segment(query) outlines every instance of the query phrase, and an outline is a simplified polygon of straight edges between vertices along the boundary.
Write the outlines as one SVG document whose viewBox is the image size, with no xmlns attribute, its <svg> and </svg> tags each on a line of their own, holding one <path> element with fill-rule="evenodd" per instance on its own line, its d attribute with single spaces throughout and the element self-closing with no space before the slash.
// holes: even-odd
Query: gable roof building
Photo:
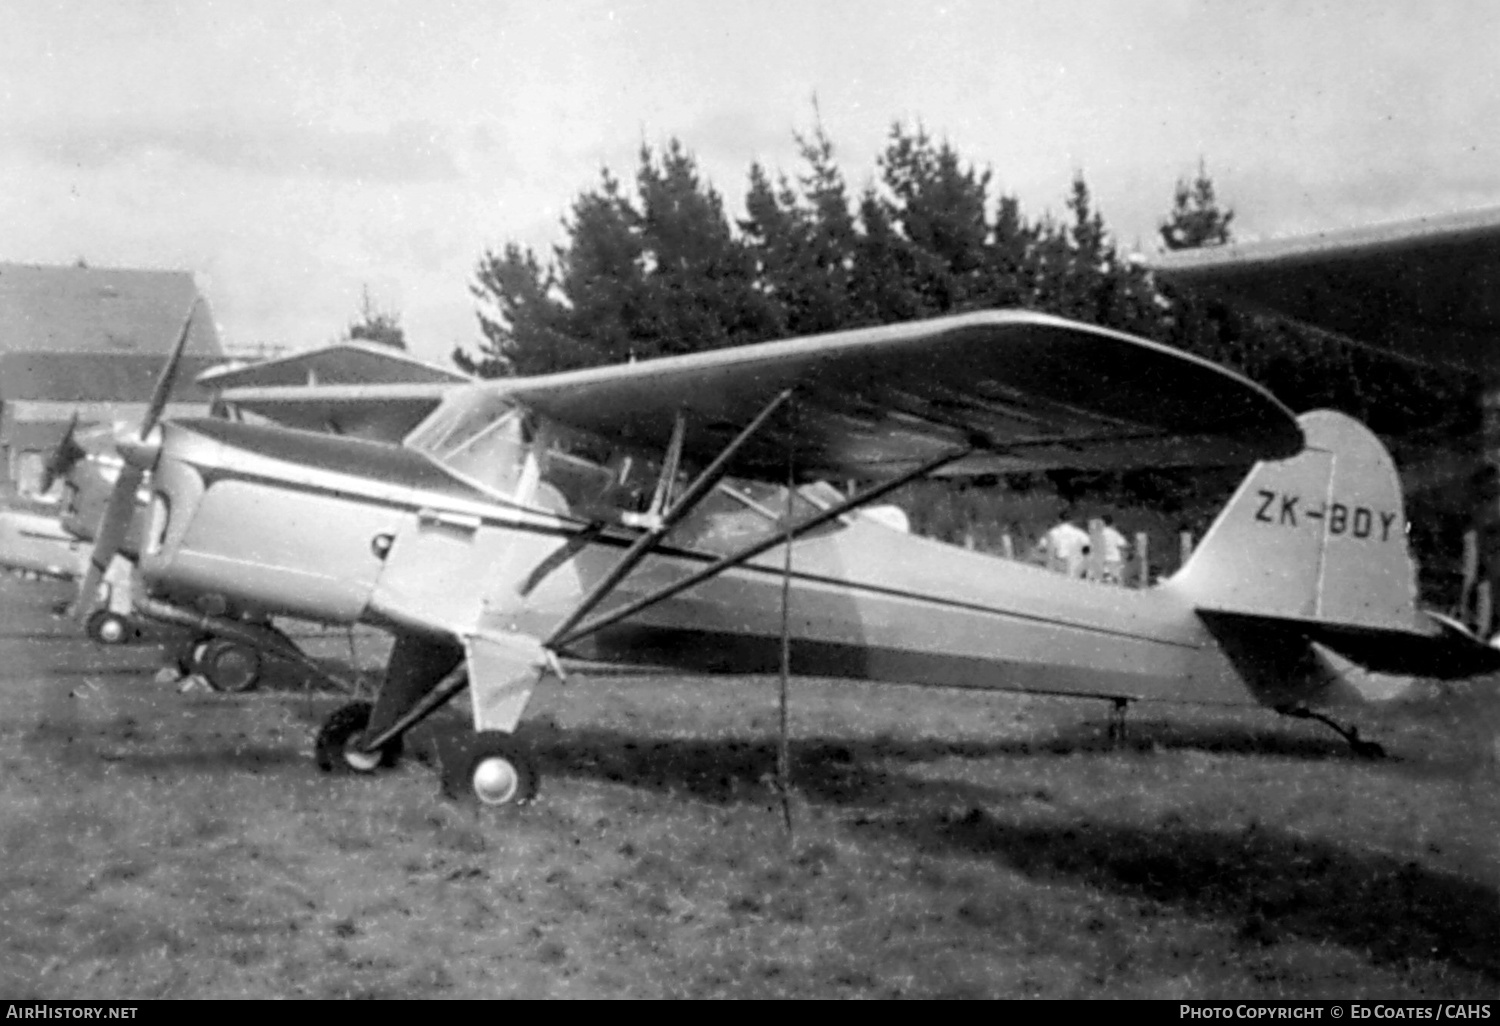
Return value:
<svg viewBox="0 0 1500 1026">
<path fill-rule="evenodd" d="M 196 299 L 183 368 L 172 396 L 173 403 L 205 404 L 208 395 L 194 382 L 199 372 L 225 359 L 213 318 L 190 272 L 0 263 L 0 447 L 13 477 L 20 454 L 51 449 L 76 410 L 81 422 L 107 423 L 139 415 Z"/>
</svg>

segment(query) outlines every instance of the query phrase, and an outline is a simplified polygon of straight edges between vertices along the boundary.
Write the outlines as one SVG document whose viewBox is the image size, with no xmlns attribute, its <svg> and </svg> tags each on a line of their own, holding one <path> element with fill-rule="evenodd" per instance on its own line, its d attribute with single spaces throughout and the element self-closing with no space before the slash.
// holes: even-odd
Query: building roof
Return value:
<svg viewBox="0 0 1500 1026">
<path fill-rule="evenodd" d="M 256 362 L 226 364 L 207 371 L 200 376 L 200 385 L 215 390 L 251 387 L 324 385 L 399 384 L 439 382 L 462 383 L 472 381 L 471 377 L 451 368 L 434 365 L 388 345 L 359 341 L 344 341 L 316 349 Z"/>
<path fill-rule="evenodd" d="M 199 291 L 190 272 L 118 269 L 0 263 L 0 353 L 97 353 L 154 355 L 156 359 L 170 350 Z M 221 359 L 223 353 L 212 314 L 203 302 L 193 318 L 187 353 Z"/>
<path fill-rule="evenodd" d="M 152 394 L 166 354 L 160 353 L 0 352 L 0 401 L 101 402 L 146 402 Z M 216 357 L 184 356 L 171 395 L 174 400 L 207 402 L 210 394 L 194 381 L 199 373 L 220 362 Z"/>
</svg>

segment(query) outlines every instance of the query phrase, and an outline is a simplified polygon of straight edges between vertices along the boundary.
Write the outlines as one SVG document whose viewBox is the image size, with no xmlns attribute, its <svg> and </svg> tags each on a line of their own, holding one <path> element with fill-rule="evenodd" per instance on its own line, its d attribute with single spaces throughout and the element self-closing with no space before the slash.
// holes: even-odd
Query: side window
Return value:
<svg viewBox="0 0 1500 1026">
<path fill-rule="evenodd" d="M 583 517 L 617 523 L 629 523 L 628 515 L 648 511 L 660 470 L 656 461 L 613 449 L 601 440 L 574 432 L 567 432 L 553 427 L 546 434 L 547 452 L 543 462 L 542 479 L 563 495 L 573 513 Z"/>
<path fill-rule="evenodd" d="M 678 547 L 726 555 L 785 531 L 786 489 L 780 486 L 754 482 L 730 480 L 720 484 L 702 503 L 667 535 L 667 543 Z M 818 514 L 825 506 L 809 501 L 804 487 L 793 499 L 793 524 L 801 523 Z M 839 530 L 844 525 L 837 519 L 801 537 L 808 537 Z"/>
<path fill-rule="evenodd" d="M 773 518 L 747 505 L 721 484 L 666 535 L 665 544 L 678 548 L 727 555 L 765 538 L 779 529 Z"/>
</svg>

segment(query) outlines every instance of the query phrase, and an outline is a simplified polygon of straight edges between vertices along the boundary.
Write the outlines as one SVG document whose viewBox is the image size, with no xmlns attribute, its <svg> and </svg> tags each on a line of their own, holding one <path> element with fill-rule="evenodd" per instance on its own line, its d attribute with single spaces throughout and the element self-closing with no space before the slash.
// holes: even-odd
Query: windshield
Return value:
<svg viewBox="0 0 1500 1026">
<path fill-rule="evenodd" d="M 533 439 L 526 412 L 495 393 L 465 390 L 447 399 L 406 438 L 405 446 L 425 453 L 446 468 L 467 480 L 510 499 L 524 501 L 526 497 L 517 494 Z"/>
</svg>

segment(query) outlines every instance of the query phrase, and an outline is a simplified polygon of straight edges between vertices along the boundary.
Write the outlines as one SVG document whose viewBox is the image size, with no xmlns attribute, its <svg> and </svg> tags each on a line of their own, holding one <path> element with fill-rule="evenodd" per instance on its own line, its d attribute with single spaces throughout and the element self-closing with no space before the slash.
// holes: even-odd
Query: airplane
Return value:
<svg viewBox="0 0 1500 1026">
<path fill-rule="evenodd" d="M 113 450 L 113 436 L 126 425 L 95 426 L 81 431 L 75 415 L 45 466 L 37 493 L 19 496 L 0 509 L 0 567 L 47 577 L 78 581 L 86 576 L 94 532 L 124 461 Z M 85 629 L 90 638 L 103 645 L 123 644 L 139 636 L 130 611 L 130 565 L 126 559 L 115 559 L 103 577 L 104 585 L 87 615 Z M 127 546 L 123 556 L 132 554 Z M 53 486 L 62 481 L 60 491 Z"/>
<path fill-rule="evenodd" d="M 1382 672 L 1457 678 L 1500 668 L 1500 654 L 1450 620 L 1417 609 L 1400 485 L 1385 447 L 1357 421 L 1329 410 L 1295 416 L 1261 387 L 1213 363 L 1147 340 L 1030 311 L 986 311 L 571 372 L 458 385 L 427 383 L 298 391 L 246 389 L 232 398 L 249 414 L 292 402 L 311 422 L 334 409 L 422 418 L 400 445 L 227 419 L 161 419 L 154 403 L 137 434 L 117 441 L 125 463 L 94 545 L 92 575 L 120 549 L 139 484 L 151 475 L 136 608 L 144 616 L 284 655 L 284 642 L 260 626 L 272 615 L 380 627 L 395 638 L 384 680 L 372 702 L 349 702 L 325 718 L 315 738 L 316 763 L 327 772 L 371 774 L 400 760 L 403 735 L 467 687 L 475 733 L 439 752 L 443 792 L 491 807 L 526 803 L 536 794 L 538 772 L 512 738 L 535 685 L 570 657 L 719 673 L 774 672 L 1072 696 L 1109 703 L 1117 727 L 1136 700 L 1255 706 L 1326 722 L 1365 754 L 1379 751 L 1328 713 L 1359 698 L 1327 653 Z M 902 533 L 855 514 L 912 480 L 1071 467 L 1090 469 L 1252 463 L 1249 475 L 1183 569 L 1150 589 L 1124 590 Z M 864 482 L 849 496 L 827 482 Z"/>
<path fill-rule="evenodd" d="M 0 510 L 0 566 L 75 581 L 86 579 L 90 548 L 122 464 L 113 444 L 114 437 L 130 427 L 125 421 L 107 427 L 81 427 L 76 414 L 45 464 L 39 492 L 58 507 L 49 514 L 42 502 Z M 468 375 L 419 360 L 388 346 L 350 340 L 248 364 L 231 361 L 198 374 L 197 384 L 210 395 L 211 416 L 237 417 L 238 411 L 221 397 L 236 390 L 276 388 L 295 394 L 299 386 L 437 383 L 450 384 L 473 381 Z M 101 645 L 126 644 L 142 635 L 132 607 L 132 577 L 143 513 L 139 504 L 119 555 L 104 574 L 105 587 L 96 595 L 80 595 L 79 601 L 91 604 L 84 614 L 86 635 Z M 261 669 L 259 655 L 229 640 L 206 635 L 185 638 L 168 660 L 184 675 L 196 673 L 217 691 L 247 691 L 258 685 Z M 388 408 L 378 420 L 347 417 L 348 410 L 334 412 L 320 422 L 302 423 L 307 429 L 400 441 L 402 422 L 392 422 Z M 296 422 L 296 404 L 282 403 L 283 418 Z M 52 496 L 54 483 L 62 481 L 61 495 Z M 194 311 L 190 310 L 182 331 L 187 332 Z"/>
</svg>

